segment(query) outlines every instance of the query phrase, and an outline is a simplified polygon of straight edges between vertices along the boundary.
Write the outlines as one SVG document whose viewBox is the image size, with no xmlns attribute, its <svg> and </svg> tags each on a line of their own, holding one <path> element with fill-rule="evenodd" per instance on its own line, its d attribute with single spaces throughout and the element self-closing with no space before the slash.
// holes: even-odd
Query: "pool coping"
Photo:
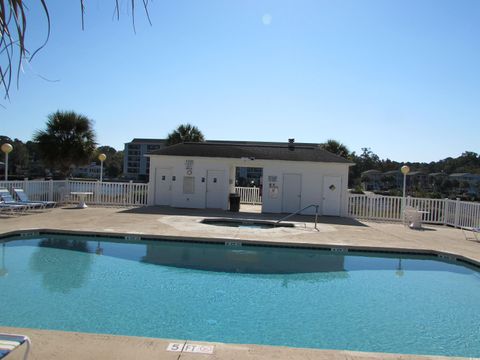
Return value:
<svg viewBox="0 0 480 360">
<path fill-rule="evenodd" d="M 86 333 L 30 328 L 0 327 L 0 331 L 14 333 L 21 333 L 29 336 L 32 341 L 31 356 L 33 360 L 41 359 L 60 360 L 67 358 L 71 360 L 101 359 L 106 360 L 139 359 L 178 360 L 190 360 L 207 359 L 216 360 L 221 359 L 230 360 L 234 359 L 253 360 L 276 360 L 280 359 L 299 360 L 309 359 L 326 360 L 422 360 L 454 360 L 479 359 L 477 358 L 453 357 L 438 355 L 425 355 L 367 352 L 350 350 L 321 349 L 265 345 L 226 343 L 178 339 L 156 338 L 90 333 Z M 184 352 L 170 352 L 166 349 L 170 343 L 199 344 L 214 347 L 214 354 L 191 354 Z M 39 348 L 35 344 L 40 344 Z"/>
<path fill-rule="evenodd" d="M 91 230 L 70 230 L 50 228 L 27 228 L 18 230 L 4 232 L 0 233 L 0 240 L 11 237 L 26 238 L 43 235 L 70 235 L 82 237 L 101 237 L 129 241 L 153 241 L 157 240 L 164 241 L 218 244 L 236 246 L 242 245 L 300 249 L 323 250 L 341 253 L 377 253 L 430 256 L 449 261 L 456 261 L 480 269 L 480 261 L 458 253 L 427 248 L 420 249 L 412 247 L 352 245 L 344 245 L 324 243 L 318 244 L 307 242 L 296 242 L 249 239 L 236 239 L 220 237 L 200 237 L 169 235 L 149 234 L 134 232 L 118 232 Z M 306 348 L 299 348 L 279 346 L 250 344 L 222 343 L 211 343 L 234 347 L 241 346 L 270 349 L 281 348 L 290 349 L 294 352 L 300 349 L 307 351 L 311 350 L 313 356 L 317 351 L 328 353 L 335 358 L 334 354 L 344 354 L 346 358 L 353 359 L 377 358 L 428 359 L 480 359 L 469 357 L 452 357 L 441 355 L 430 355 L 402 354 L 345 350 Z M 47 330 L 33 328 L 30 330 L 39 332 L 72 333 L 67 331 Z M 107 338 L 114 338 L 119 335 L 101 334 L 79 333 L 85 335 L 98 335 Z M 210 343 L 205 341 L 195 341 L 199 343 Z M 151 338 L 139 337 L 146 340 Z M 134 336 L 130 338 L 139 338 Z"/>
</svg>

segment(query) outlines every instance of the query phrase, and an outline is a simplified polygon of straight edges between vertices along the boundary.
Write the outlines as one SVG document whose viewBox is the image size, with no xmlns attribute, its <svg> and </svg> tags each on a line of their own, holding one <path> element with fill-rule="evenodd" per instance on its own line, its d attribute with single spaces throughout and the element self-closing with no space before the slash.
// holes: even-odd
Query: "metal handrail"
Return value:
<svg viewBox="0 0 480 360">
<path fill-rule="evenodd" d="M 319 231 L 317 227 L 318 213 L 319 205 L 317 204 L 311 204 L 301 209 L 282 218 L 275 223 L 277 224 L 293 216 L 298 214 L 303 211 L 311 207 L 315 207 L 315 228 L 318 232 Z"/>
</svg>

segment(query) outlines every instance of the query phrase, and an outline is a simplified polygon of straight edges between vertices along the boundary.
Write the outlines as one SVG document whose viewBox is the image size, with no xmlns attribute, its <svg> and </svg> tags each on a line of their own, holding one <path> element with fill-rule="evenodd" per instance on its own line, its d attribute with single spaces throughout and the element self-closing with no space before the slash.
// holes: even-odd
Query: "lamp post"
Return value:
<svg viewBox="0 0 480 360">
<path fill-rule="evenodd" d="M 403 187 L 402 206 L 402 220 L 404 220 L 405 216 L 406 197 L 406 177 L 410 170 L 410 169 L 407 165 L 403 165 L 400 170 L 403 175 Z"/>
<path fill-rule="evenodd" d="M 104 153 L 100 153 L 102 154 L 99 154 L 98 159 L 99 159 L 101 163 L 100 174 L 100 182 L 104 181 L 103 180 L 103 163 L 106 159 L 106 155 Z"/>
<path fill-rule="evenodd" d="M 8 179 L 8 154 L 13 150 L 13 146 L 12 145 L 8 143 L 4 143 L 1 147 L 1 149 L 5 154 L 5 181 L 9 180 Z"/>
</svg>

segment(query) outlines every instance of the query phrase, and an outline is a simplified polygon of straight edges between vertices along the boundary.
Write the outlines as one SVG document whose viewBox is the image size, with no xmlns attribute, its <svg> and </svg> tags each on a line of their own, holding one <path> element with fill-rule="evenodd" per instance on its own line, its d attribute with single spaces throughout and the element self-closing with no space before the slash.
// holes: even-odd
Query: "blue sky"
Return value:
<svg viewBox="0 0 480 360">
<path fill-rule="evenodd" d="M 114 0 L 87 0 L 85 28 L 82 32 L 79 1 L 50 0 L 52 31 L 50 40 L 21 77 L 19 90 L 11 89 L 11 99 L 0 112 L 1 134 L 27 141 L 37 129 L 43 129 L 48 114 L 57 110 L 74 110 L 94 120 L 99 144 L 123 149 L 123 144 L 135 137 L 163 138 L 179 124 L 188 122 L 198 126 L 208 139 L 275 141 L 324 142 L 328 139 L 336 139 L 358 153 L 366 146 L 381 157 L 399 161 L 435 161 L 449 156 L 456 157 L 466 150 L 480 153 L 480 1 L 410 0 L 400 1 L 378 0 L 174 0 L 158 0 L 150 3 L 149 11 L 153 25 L 149 26 L 137 0 L 136 29 L 134 34 L 127 6 L 129 1 L 123 0 L 120 21 L 113 20 Z M 45 31 L 45 21 L 32 3 L 28 27 L 31 48 L 39 43 Z"/>
</svg>

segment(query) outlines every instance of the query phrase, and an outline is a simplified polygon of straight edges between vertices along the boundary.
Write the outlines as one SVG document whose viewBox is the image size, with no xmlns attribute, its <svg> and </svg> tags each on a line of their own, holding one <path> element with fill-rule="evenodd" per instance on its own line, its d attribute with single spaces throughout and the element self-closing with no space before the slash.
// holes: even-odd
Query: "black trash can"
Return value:
<svg viewBox="0 0 480 360">
<path fill-rule="evenodd" d="M 233 212 L 239 212 L 240 206 L 240 195 L 239 195 L 235 193 L 231 193 L 229 196 L 230 208 L 229 210 Z"/>
</svg>

